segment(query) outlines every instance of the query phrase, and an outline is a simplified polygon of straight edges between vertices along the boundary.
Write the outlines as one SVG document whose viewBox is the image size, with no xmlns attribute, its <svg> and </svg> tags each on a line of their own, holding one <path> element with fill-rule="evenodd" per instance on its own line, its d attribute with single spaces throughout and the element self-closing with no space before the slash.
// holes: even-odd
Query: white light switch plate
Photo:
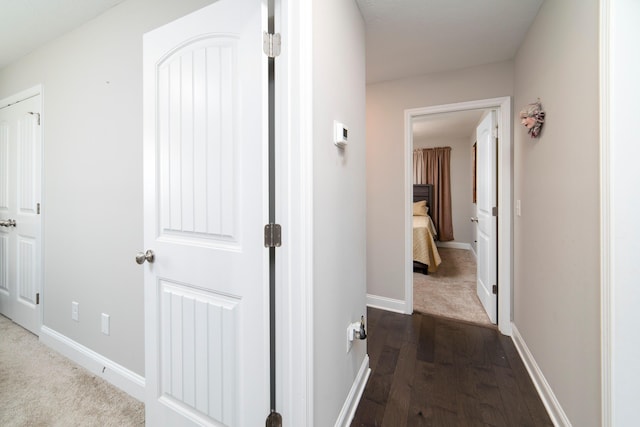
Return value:
<svg viewBox="0 0 640 427">
<path fill-rule="evenodd" d="M 79 303 L 74 301 L 73 303 L 72 301 L 72 312 L 71 314 L 72 320 L 77 321 L 79 321 Z"/>
<path fill-rule="evenodd" d="M 110 334 L 110 317 L 108 314 L 102 313 L 102 315 L 101 330 L 103 334 L 108 335 Z"/>
</svg>

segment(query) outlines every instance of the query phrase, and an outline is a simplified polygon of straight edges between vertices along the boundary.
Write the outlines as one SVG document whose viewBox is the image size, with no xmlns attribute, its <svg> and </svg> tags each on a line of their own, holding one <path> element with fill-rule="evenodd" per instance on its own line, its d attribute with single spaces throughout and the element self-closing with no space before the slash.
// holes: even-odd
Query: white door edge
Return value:
<svg viewBox="0 0 640 427">
<path fill-rule="evenodd" d="M 481 109 L 497 109 L 498 131 L 499 144 L 498 157 L 498 258 L 499 265 L 498 274 L 498 328 L 503 335 L 511 336 L 511 329 L 512 309 L 511 304 L 513 269 L 513 232 L 512 228 L 513 218 L 512 202 L 513 170 L 512 158 L 513 144 L 511 128 L 512 119 L 511 110 L 511 97 L 501 97 L 472 101 L 409 109 L 405 110 L 404 166 L 405 224 L 405 313 L 410 315 L 413 311 L 412 228 L 412 212 L 410 208 L 412 200 L 412 157 L 413 145 L 412 122 L 414 118 L 425 115 Z"/>
</svg>

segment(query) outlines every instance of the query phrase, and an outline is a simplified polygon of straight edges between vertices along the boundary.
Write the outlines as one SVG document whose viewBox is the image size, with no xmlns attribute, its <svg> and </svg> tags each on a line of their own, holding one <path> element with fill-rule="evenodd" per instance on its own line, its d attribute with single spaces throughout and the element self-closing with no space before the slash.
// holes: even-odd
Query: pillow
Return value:
<svg viewBox="0 0 640 427">
<path fill-rule="evenodd" d="M 426 202 L 425 200 L 413 203 L 413 215 L 416 216 L 427 216 L 428 214 L 428 207 L 426 206 Z"/>
</svg>

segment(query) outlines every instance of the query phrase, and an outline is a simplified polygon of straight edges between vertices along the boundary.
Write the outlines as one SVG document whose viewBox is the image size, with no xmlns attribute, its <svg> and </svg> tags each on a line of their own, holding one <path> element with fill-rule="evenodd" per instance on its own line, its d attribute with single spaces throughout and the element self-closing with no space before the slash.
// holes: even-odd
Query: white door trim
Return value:
<svg viewBox="0 0 640 427">
<path fill-rule="evenodd" d="M 44 90 L 42 84 L 38 84 L 15 94 L 7 97 L 0 100 L 0 109 L 4 108 L 21 101 L 40 95 L 40 113 L 41 129 L 40 133 L 41 155 L 40 204 L 45 208 L 40 216 L 40 240 L 39 257 L 40 261 L 39 270 L 39 281 L 40 285 L 39 289 L 40 297 L 38 309 L 38 321 L 37 330 L 40 331 L 43 325 L 43 317 L 45 300 L 44 263 L 45 265 L 44 252 L 44 239 L 45 225 L 44 216 L 46 211 L 44 179 L 45 175 L 45 127 L 46 123 L 44 119 Z"/>
<path fill-rule="evenodd" d="M 30 88 L 0 100 L 0 108 L 4 108 L 17 102 L 22 101 L 31 97 L 43 94 L 43 85 L 37 85 Z"/>
<path fill-rule="evenodd" d="M 640 227 L 635 216 L 638 204 L 637 187 L 640 171 L 637 167 L 637 160 L 640 149 L 637 143 L 635 124 L 640 109 L 637 100 L 640 95 L 640 87 L 634 83 L 640 69 L 640 63 L 634 43 L 640 33 L 637 23 L 640 7 L 636 0 L 600 0 L 599 64 L 600 84 L 600 247 L 601 319 L 601 426 L 633 425 L 636 417 L 634 386 L 640 377 L 640 369 L 636 362 L 640 353 L 640 338 L 634 329 L 640 321 L 640 313 L 637 309 L 640 293 L 637 284 L 640 267 L 635 256 L 640 248 Z"/>
<path fill-rule="evenodd" d="M 493 108 L 497 109 L 499 146 L 498 153 L 498 259 L 499 263 L 498 276 L 499 289 L 498 298 L 498 327 L 501 333 L 511 336 L 511 329 L 512 309 L 511 304 L 513 268 L 512 191 L 513 170 L 512 157 L 512 130 L 511 97 L 496 98 L 426 107 L 405 110 L 405 139 L 404 143 L 405 195 L 405 313 L 409 314 L 413 312 L 413 279 L 412 262 L 413 258 L 412 241 L 412 212 L 410 208 L 412 201 L 412 155 L 413 145 L 412 122 L 414 118 L 431 114 Z"/>
<path fill-rule="evenodd" d="M 314 373 L 313 270 L 313 170 L 312 51 L 312 0 L 275 0 L 276 14 L 275 31 L 281 33 L 283 46 L 276 62 L 276 219 L 282 226 L 282 246 L 277 249 L 276 263 L 277 301 L 277 338 L 277 409 L 282 415 L 285 424 L 312 427 L 314 418 Z"/>
<path fill-rule="evenodd" d="M 614 333 L 612 312 L 615 308 L 613 297 L 612 243 L 613 225 L 611 219 L 611 196 L 612 184 L 611 169 L 612 165 L 611 156 L 611 137 L 612 129 L 610 124 L 612 95 L 610 76 L 611 58 L 611 31 L 612 20 L 610 11 L 611 5 L 611 0 L 600 0 L 600 28 L 599 37 L 600 59 L 599 67 L 600 81 L 600 220 L 600 236 L 601 248 L 600 257 L 601 285 L 601 420 L 602 427 L 612 427 L 614 419 L 613 388 L 613 345 Z"/>
</svg>

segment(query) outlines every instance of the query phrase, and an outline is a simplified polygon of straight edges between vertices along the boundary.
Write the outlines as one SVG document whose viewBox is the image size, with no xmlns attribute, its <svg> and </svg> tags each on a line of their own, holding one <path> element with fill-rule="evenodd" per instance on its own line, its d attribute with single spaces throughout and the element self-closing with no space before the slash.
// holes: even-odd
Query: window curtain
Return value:
<svg viewBox="0 0 640 427">
<path fill-rule="evenodd" d="M 438 233 L 438 240 L 443 241 L 449 241 L 454 240 L 452 220 L 451 197 L 450 166 L 450 161 L 451 147 L 441 147 L 424 149 L 423 154 L 426 172 L 426 183 L 434 185 L 434 200 L 431 209 L 431 216 Z M 416 157 L 414 153 L 414 163 Z"/>
<path fill-rule="evenodd" d="M 413 184 L 427 184 L 426 177 L 426 168 L 423 151 L 422 149 L 415 149 L 413 152 Z"/>
</svg>

